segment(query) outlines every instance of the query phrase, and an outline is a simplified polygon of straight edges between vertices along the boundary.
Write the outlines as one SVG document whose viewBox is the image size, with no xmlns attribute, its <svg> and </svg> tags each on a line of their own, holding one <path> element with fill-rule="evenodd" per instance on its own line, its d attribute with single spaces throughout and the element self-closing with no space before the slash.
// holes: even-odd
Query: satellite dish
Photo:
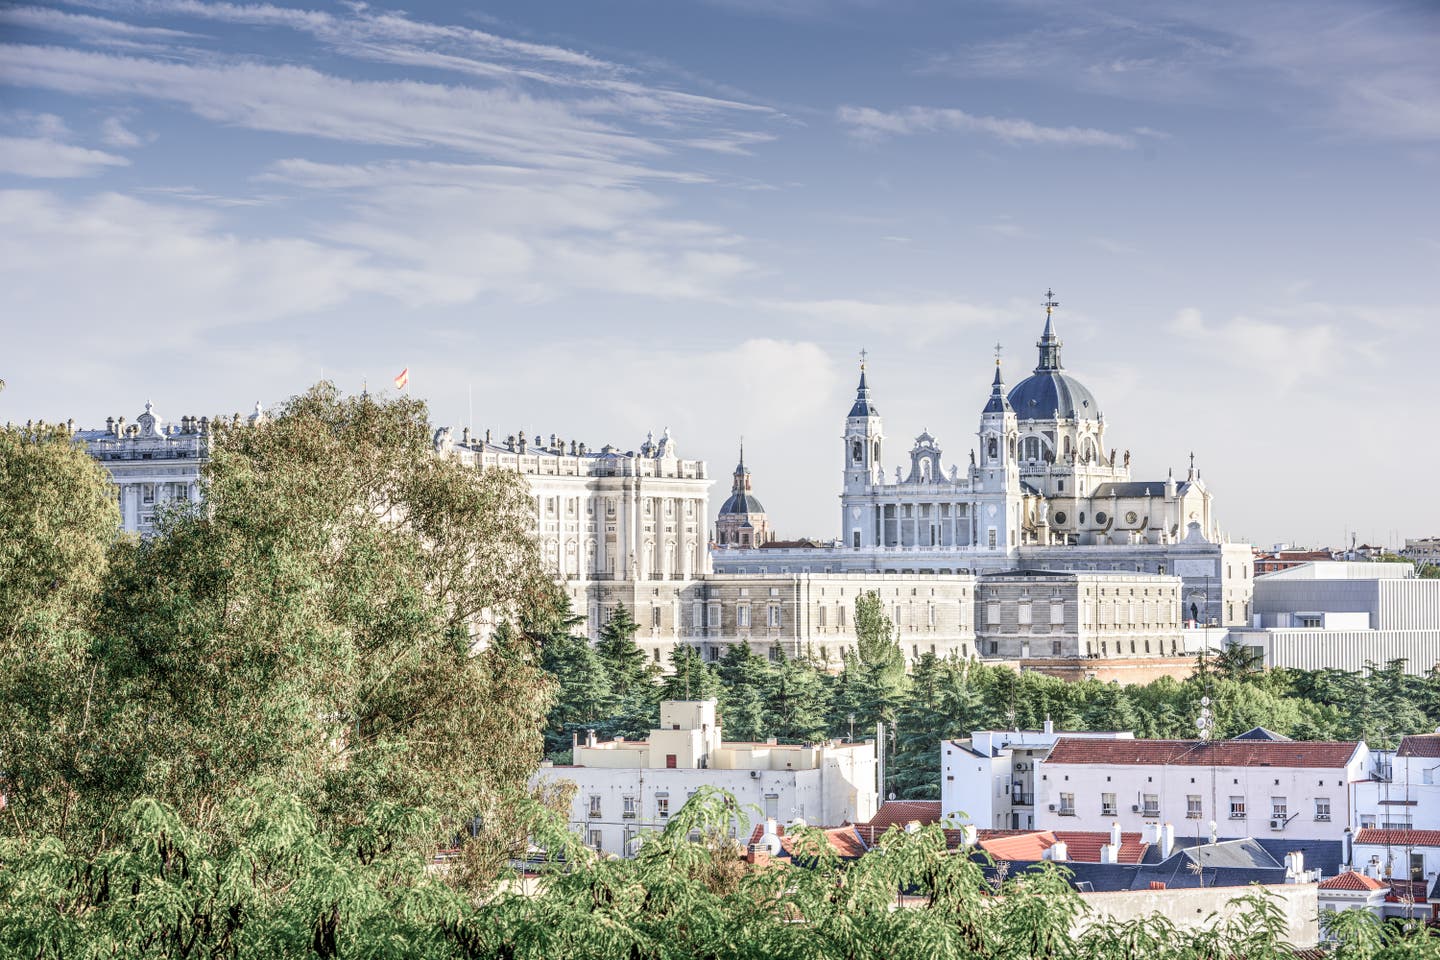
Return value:
<svg viewBox="0 0 1440 960">
<path fill-rule="evenodd" d="M 1202 696 L 1201 705 L 1207 707 L 1211 705 L 1211 699 L 1207 696 Z"/>
</svg>

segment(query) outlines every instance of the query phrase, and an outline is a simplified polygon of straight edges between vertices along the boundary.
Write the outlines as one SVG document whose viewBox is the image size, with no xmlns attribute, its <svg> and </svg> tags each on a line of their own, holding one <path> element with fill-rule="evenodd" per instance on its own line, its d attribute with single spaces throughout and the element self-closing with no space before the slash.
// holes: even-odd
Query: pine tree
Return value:
<svg viewBox="0 0 1440 960">
<path fill-rule="evenodd" d="M 772 736 L 772 720 L 767 704 L 767 694 L 771 686 L 772 672 L 768 661 L 754 653 L 747 642 L 739 642 L 732 645 L 718 664 L 718 672 L 724 685 L 720 704 L 727 738 L 742 741 L 760 741 Z"/>
<path fill-rule="evenodd" d="M 696 650 L 687 644 L 682 643 L 675 646 L 670 653 L 671 673 L 663 679 L 659 695 L 661 700 L 703 700 L 722 697 L 723 683 L 711 666 L 704 663 Z"/>
</svg>

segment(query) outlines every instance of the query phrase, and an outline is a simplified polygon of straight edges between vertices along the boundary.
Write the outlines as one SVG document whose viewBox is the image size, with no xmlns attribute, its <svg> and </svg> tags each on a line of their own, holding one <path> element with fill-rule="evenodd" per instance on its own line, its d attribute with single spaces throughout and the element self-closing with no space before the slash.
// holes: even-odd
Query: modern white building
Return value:
<svg viewBox="0 0 1440 960">
<path fill-rule="evenodd" d="M 785 823 L 800 820 L 815 824 L 837 824 L 869 820 L 878 809 L 878 763 L 875 742 L 850 743 L 835 741 L 799 745 L 722 742 L 715 699 L 700 701 L 664 701 L 660 708 L 660 726 L 644 741 L 596 741 L 593 736 L 575 746 L 572 765 L 542 765 L 535 780 L 574 784 L 570 824 L 588 845 L 602 852 L 626 856 L 634 854 L 636 840 L 647 830 L 661 830 L 692 794 L 706 785 L 733 793 L 742 809 L 732 831 L 738 839 L 749 835 L 752 823 L 771 817 Z"/>
<path fill-rule="evenodd" d="M 1379 664 L 1404 658 L 1409 672 L 1422 676 L 1440 661 L 1440 580 L 1416 578 L 1411 563 L 1317 561 L 1256 577 L 1251 624 L 1231 629 L 1230 639 L 1263 655 L 1265 666 L 1312 670 L 1330 668 L 1352 671 L 1364 670 L 1367 661 Z"/>
<path fill-rule="evenodd" d="M 968 739 L 941 741 L 941 820 L 959 824 L 972 824 L 980 828 L 1026 830 L 1035 829 L 1035 788 L 1037 767 L 1061 736 L 1088 739 L 1134 739 L 1131 732 L 1056 732 L 1048 720 L 1042 730 L 976 731 Z"/>
<path fill-rule="evenodd" d="M 716 549 L 713 560 L 717 573 L 882 572 L 905 574 L 985 573 L 1018 569 L 1128 572 L 1182 577 L 1183 609 L 1189 621 L 1222 626 L 1250 622 L 1251 547 L 1226 541 L 1212 513 L 1212 497 L 1192 459 L 1186 476 L 1138 480 L 1131 473 L 1129 450 L 1122 455 L 1107 446 L 1107 424 L 1097 398 L 1064 368 L 1052 314 L 1055 301 L 1047 299 L 1045 326 L 1038 343 L 1038 362 L 1031 375 L 1007 391 L 998 359 L 967 468 L 945 462 L 939 440 L 924 430 L 892 473 L 884 465 L 886 434 L 863 362 L 855 398 L 844 423 L 840 535 L 828 545 Z"/>
<path fill-rule="evenodd" d="M 1123 831 L 1153 830 L 1156 823 L 1172 825 L 1178 838 L 1240 837 L 1342 840 L 1356 823 L 1357 791 L 1372 776 L 1370 752 L 1364 742 L 1318 742 L 1277 739 L 1181 740 L 1096 739 L 1061 736 L 1038 767 L 1035 794 L 1036 828 L 1047 829 L 1098 829 L 1118 821 Z"/>
</svg>

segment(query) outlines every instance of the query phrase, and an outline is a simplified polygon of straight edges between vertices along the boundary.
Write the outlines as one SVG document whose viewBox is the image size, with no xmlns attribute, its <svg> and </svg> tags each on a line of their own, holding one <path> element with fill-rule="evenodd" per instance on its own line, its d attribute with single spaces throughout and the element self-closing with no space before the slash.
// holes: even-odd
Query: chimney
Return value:
<svg viewBox="0 0 1440 960">
<path fill-rule="evenodd" d="M 968 823 L 961 826 L 961 842 L 963 846 L 969 847 L 973 847 L 977 844 L 978 838 L 978 833 L 977 828 L 972 824 Z"/>
<path fill-rule="evenodd" d="M 1174 847 L 1174 829 L 1173 824 L 1166 822 L 1160 830 L 1161 836 L 1161 855 L 1162 859 L 1168 859 Z"/>
<path fill-rule="evenodd" d="M 592 748 L 597 745 L 596 731 L 592 729 L 586 730 L 586 739 L 585 746 Z"/>
<path fill-rule="evenodd" d="M 1103 845 L 1100 850 L 1100 862 L 1103 864 L 1114 864 L 1118 862 L 1118 847 L 1108 843 Z"/>
<path fill-rule="evenodd" d="M 1149 889 L 1153 891 L 1162 891 L 1168 888 L 1165 881 L 1152 880 L 1149 884 Z"/>
<path fill-rule="evenodd" d="M 1354 833 L 1351 827 L 1347 826 L 1344 832 L 1343 839 L 1343 859 L 1342 864 L 1347 867 L 1353 867 L 1353 849 Z"/>
<path fill-rule="evenodd" d="M 770 858 L 770 851 L 762 844 L 748 844 L 745 858 L 746 862 L 756 867 L 764 867 L 768 865 Z"/>
<path fill-rule="evenodd" d="M 1049 859 L 1055 862 L 1064 862 L 1068 860 L 1068 847 L 1065 841 L 1056 841 L 1047 851 Z"/>
<path fill-rule="evenodd" d="M 1052 720 L 1047 716 L 1044 721 L 1043 728 L 1044 733 L 1048 735 L 1054 733 L 1054 726 Z"/>
<path fill-rule="evenodd" d="M 1218 843 L 1218 823 L 1214 820 L 1209 821 L 1210 835 L 1210 843 L 1214 844 Z"/>
<path fill-rule="evenodd" d="M 1118 819 L 1112 823 L 1110 830 L 1110 844 L 1118 850 L 1122 844 L 1122 835 L 1121 826 Z"/>
</svg>

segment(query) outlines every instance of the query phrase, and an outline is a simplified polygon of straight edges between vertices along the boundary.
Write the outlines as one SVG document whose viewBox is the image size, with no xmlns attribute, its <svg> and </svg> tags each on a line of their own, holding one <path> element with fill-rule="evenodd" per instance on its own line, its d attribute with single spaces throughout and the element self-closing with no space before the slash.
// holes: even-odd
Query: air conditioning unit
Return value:
<svg viewBox="0 0 1440 960">
<path fill-rule="evenodd" d="M 751 779 L 760 779 L 762 773 L 758 770 L 753 770 L 749 772 L 749 774 Z"/>
<path fill-rule="evenodd" d="M 1015 764 L 1015 769 L 1018 771 L 1025 771 L 1029 769 L 1029 764 L 1024 762 L 1020 762 Z"/>
<path fill-rule="evenodd" d="M 1139 813 L 1142 807 L 1138 804 L 1134 804 L 1132 807 L 1132 812 Z"/>
<path fill-rule="evenodd" d="M 1057 809 L 1055 804 L 1051 804 L 1047 807 L 1050 812 L 1054 812 Z"/>
<path fill-rule="evenodd" d="M 1273 819 L 1269 821 L 1271 830 L 1281 830 L 1285 827 L 1286 821 L 1283 819 Z"/>
</svg>

